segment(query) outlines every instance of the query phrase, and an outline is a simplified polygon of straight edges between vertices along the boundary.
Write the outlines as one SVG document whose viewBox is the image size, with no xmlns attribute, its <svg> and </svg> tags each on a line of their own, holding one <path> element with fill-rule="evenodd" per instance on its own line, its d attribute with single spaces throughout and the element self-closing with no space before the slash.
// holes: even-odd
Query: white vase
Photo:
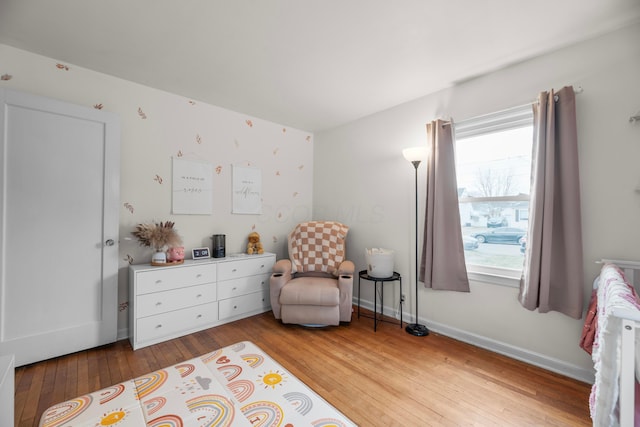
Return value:
<svg viewBox="0 0 640 427">
<path fill-rule="evenodd" d="M 152 256 L 151 262 L 157 264 L 162 264 L 166 263 L 166 254 L 165 252 L 157 251 L 159 252 L 155 252 Z"/>
</svg>

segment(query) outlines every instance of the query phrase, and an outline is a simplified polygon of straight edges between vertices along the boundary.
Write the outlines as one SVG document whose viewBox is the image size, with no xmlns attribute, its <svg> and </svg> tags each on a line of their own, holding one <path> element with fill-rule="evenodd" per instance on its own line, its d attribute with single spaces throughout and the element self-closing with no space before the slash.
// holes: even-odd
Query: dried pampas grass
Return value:
<svg viewBox="0 0 640 427">
<path fill-rule="evenodd" d="M 161 251 L 171 247 L 180 246 L 182 243 L 182 238 L 179 236 L 174 228 L 174 222 L 167 221 L 165 222 L 146 224 L 138 224 L 135 231 L 131 233 L 138 239 L 141 246 L 152 247 L 157 251 Z"/>
</svg>

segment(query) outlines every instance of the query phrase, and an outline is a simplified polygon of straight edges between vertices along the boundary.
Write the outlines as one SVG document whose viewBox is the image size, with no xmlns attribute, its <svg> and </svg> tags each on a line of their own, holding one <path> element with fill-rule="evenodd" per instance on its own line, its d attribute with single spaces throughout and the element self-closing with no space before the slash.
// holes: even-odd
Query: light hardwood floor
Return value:
<svg viewBox="0 0 640 427">
<path fill-rule="evenodd" d="M 413 337 L 398 326 L 384 322 L 373 332 L 373 319 L 354 316 L 351 324 L 318 329 L 281 324 L 270 312 L 135 351 L 126 340 L 38 363 L 16 368 L 15 426 L 36 426 L 43 411 L 51 405 L 182 361 L 239 341 L 250 340 L 360 426 L 586 426 L 591 424 L 588 412 L 589 385 L 434 333 L 426 337 Z"/>
</svg>

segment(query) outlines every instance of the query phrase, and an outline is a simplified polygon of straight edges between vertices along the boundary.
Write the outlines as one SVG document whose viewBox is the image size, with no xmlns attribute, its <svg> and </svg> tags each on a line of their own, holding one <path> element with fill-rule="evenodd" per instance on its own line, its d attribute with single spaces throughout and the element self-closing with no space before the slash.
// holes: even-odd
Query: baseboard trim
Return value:
<svg viewBox="0 0 640 427">
<path fill-rule="evenodd" d="M 123 329 L 119 329 L 117 333 L 117 339 L 118 341 L 126 339 L 130 338 L 129 337 L 129 332 L 128 328 L 121 328 Z"/>
<path fill-rule="evenodd" d="M 473 333 L 449 326 L 427 319 L 421 317 L 418 322 L 424 324 L 432 331 L 451 338 L 533 365 L 592 385 L 594 381 L 594 372 L 590 370 L 541 354 Z M 394 318 L 400 318 L 393 310 L 388 307 L 384 307 L 383 314 Z M 369 301 L 361 300 L 360 307 L 373 311 L 373 303 Z M 403 311 L 403 320 L 409 323 L 414 320 L 412 315 Z"/>
</svg>

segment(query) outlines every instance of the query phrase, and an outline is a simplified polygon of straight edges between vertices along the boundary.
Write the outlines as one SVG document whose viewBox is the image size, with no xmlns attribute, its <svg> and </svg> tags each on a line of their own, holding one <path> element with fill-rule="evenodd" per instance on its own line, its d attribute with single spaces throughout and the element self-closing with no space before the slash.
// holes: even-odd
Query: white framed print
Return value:
<svg viewBox="0 0 640 427">
<path fill-rule="evenodd" d="M 213 165 L 204 162 L 188 160 L 174 157 L 172 160 L 173 172 L 172 214 L 198 214 L 211 215 L 213 210 Z"/>
<path fill-rule="evenodd" d="M 262 193 L 261 170 L 257 168 L 240 166 L 233 165 L 232 180 L 232 214 L 261 214 L 262 200 Z"/>
</svg>

